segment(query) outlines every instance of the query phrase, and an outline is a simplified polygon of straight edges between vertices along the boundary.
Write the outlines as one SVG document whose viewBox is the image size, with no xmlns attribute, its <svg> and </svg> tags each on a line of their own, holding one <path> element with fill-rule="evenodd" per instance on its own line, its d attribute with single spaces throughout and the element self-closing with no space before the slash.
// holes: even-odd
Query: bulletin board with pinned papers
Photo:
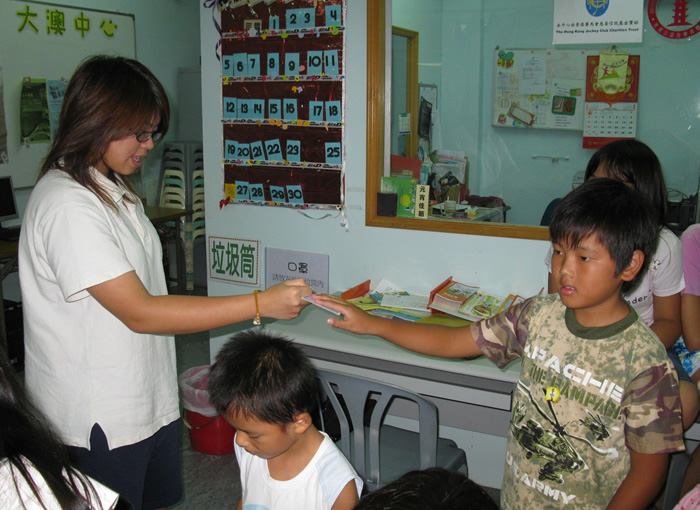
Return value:
<svg viewBox="0 0 700 510">
<path fill-rule="evenodd" d="M 583 50 L 534 49 L 511 49 L 496 47 L 493 56 L 494 73 L 493 80 L 493 102 L 492 125 L 496 127 L 572 130 L 582 130 L 586 81 L 586 55 L 594 52 Z"/>
</svg>

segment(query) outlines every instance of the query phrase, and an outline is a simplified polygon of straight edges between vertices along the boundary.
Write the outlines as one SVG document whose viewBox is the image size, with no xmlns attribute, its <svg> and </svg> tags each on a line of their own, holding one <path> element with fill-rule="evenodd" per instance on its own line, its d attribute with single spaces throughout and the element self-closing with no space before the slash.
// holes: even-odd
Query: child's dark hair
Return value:
<svg viewBox="0 0 700 510">
<path fill-rule="evenodd" d="M 283 425 L 294 422 L 295 415 L 306 412 L 313 414 L 317 403 L 317 383 L 315 370 L 311 362 L 298 346 L 288 339 L 261 331 L 253 330 L 240 333 L 232 337 L 217 354 L 215 363 L 211 366 L 208 390 L 210 402 L 221 414 L 232 413 L 274 424 Z"/>
<path fill-rule="evenodd" d="M 644 264 L 635 278 L 628 282 L 623 282 L 622 293 L 630 292 L 641 278 L 657 245 L 660 226 L 656 220 L 653 208 L 647 199 L 640 193 L 618 180 L 606 178 L 588 180 L 566 195 L 554 211 L 550 225 L 550 235 L 553 243 L 560 243 L 575 247 L 590 235 L 595 235 L 600 243 L 606 247 L 616 264 L 616 277 L 630 264 L 635 250 L 640 250 L 644 255 Z"/>
<path fill-rule="evenodd" d="M 59 508 L 63 510 L 87 510 L 99 507 L 94 503 L 99 501 L 92 485 L 71 464 L 67 447 L 62 444 L 59 438 L 47 421 L 31 403 L 26 396 L 23 385 L 17 376 L 4 351 L 0 348 L 0 462 L 4 462 L 9 477 L 5 482 L 7 496 L 15 489 L 23 507 L 33 507 L 30 503 L 30 494 L 34 496 L 43 508 Z M 59 506 L 51 503 L 51 495 L 55 498 Z M 45 484 L 49 490 L 43 493 L 41 488 Z M 30 467 L 35 468 L 39 476 L 31 472 Z M 30 490 L 24 491 L 23 484 Z"/>
<path fill-rule="evenodd" d="M 423 470 L 410 471 L 387 485 L 367 494 L 359 502 L 353 510 L 497 510 L 498 506 L 490 497 L 485 490 L 462 473 L 452 472 L 442 468 L 430 468 Z"/>
<path fill-rule="evenodd" d="M 654 152 L 645 144 L 637 140 L 616 140 L 605 145 L 594 153 L 587 166 L 584 180 L 588 180 L 599 167 L 605 169 L 608 177 L 622 181 L 641 193 L 650 201 L 656 214 L 656 220 L 659 225 L 665 225 L 667 214 L 667 193 L 660 161 Z"/>
</svg>

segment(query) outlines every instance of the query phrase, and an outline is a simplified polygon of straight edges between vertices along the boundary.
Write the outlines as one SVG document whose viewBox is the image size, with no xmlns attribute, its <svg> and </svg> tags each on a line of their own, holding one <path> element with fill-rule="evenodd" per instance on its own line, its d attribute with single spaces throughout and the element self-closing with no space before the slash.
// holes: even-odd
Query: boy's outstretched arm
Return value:
<svg viewBox="0 0 700 510">
<path fill-rule="evenodd" d="M 329 318 L 328 322 L 331 326 L 358 334 L 376 335 L 404 348 L 423 354 L 449 358 L 465 358 L 478 356 L 483 353 L 475 343 L 469 327 L 450 327 L 437 325 L 417 324 L 401 320 L 392 320 L 370 315 L 354 305 L 338 297 L 330 295 L 314 295 L 315 301 L 341 313 L 343 318 Z"/>
<path fill-rule="evenodd" d="M 664 483 L 668 465 L 668 454 L 642 454 L 630 449 L 630 471 L 619 487 L 615 495 L 608 505 L 608 510 L 636 509 L 643 510 L 649 507 L 658 495 Z"/>
</svg>

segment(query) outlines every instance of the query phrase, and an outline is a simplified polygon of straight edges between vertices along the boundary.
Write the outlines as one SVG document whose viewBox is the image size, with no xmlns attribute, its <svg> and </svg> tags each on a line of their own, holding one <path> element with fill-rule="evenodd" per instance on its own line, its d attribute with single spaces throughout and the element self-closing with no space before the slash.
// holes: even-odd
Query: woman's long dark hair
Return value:
<svg viewBox="0 0 700 510">
<path fill-rule="evenodd" d="M 43 499 L 28 467 L 29 462 L 39 472 L 63 510 L 88 510 L 95 507 L 98 500 L 91 485 L 72 468 L 69 460 L 67 448 L 61 444 L 58 438 L 41 415 L 28 401 L 22 385 L 9 362 L 6 354 L 0 349 L 0 460 L 5 462 L 20 498 L 22 493 L 19 488 L 24 480 L 39 502 L 48 510 L 47 504 Z"/>
<path fill-rule="evenodd" d="M 157 78 L 142 64 L 135 60 L 122 57 L 99 55 L 84 60 L 75 71 L 68 84 L 64 98 L 57 131 L 53 144 L 40 169 L 39 178 L 55 167 L 63 170 L 79 183 L 92 191 L 106 204 L 115 207 L 113 202 L 88 170 L 102 159 L 111 142 L 149 129 L 154 119 L 159 119 L 157 131 L 165 134 L 169 126 L 169 104 L 166 93 Z M 117 179 L 110 169 L 108 176 L 117 183 L 123 182 L 124 186 L 133 194 L 134 190 L 128 179 Z"/>
<path fill-rule="evenodd" d="M 655 153 L 645 144 L 636 140 L 617 140 L 607 144 L 596 151 L 589 161 L 586 170 L 584 180 L 588 180 L 599 167 L 605 169 L 608 177 L 624 182 L 643 194 L 654 207 L 659 226 L 666 226 L 667 216 L 667 192 L 660 162 Z"/>
</svg>

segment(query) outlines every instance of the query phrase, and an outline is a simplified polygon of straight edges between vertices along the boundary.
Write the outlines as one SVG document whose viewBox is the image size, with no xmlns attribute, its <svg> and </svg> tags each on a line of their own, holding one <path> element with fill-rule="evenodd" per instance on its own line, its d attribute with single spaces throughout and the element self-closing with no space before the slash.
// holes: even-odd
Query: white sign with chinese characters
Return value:
<svg viewBox="0 0 700 510">
<path fill-rule="evenodd" d="M 643 0 L 554 0 L 553 44 L 581 44 L 636 43 L 642 42 L 643 30 Z"/>
<path fill-rule="evenodd" d="M 209 243 L 208 257 L 209 261 L 209 275 L 211 279 L 254 286 L 259 286 L 259 260 L 260 254 L 259 241 L 211 236 L 207 239 Z"/>
<path fill-rule="evenodd" d="M 303 278 L 315 293 L 329 293 L 329 256 L 321 254 L 302 252 L 271 248 L 265 248 L 266 260 L 265 264 L 266 272 L 266 288 L 296 278 Z"/>
</svg>

